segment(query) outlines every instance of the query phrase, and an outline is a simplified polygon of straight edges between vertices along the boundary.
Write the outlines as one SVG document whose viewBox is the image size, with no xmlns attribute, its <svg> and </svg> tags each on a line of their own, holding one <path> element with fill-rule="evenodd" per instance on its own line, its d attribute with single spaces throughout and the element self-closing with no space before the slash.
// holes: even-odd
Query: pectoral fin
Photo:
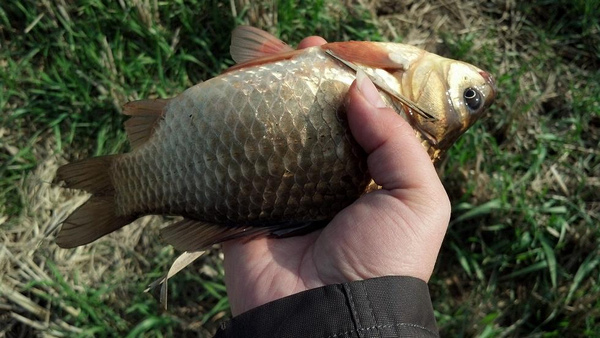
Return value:
<svg viewBox="0 0 600 338">
<path fill-rule="evenodd" d="M 349 68 L 357 72 L 360 70 L 364 71 L 369 78 L 378 88 L 403 105 L 407 108 L 407 115 L 414 113 L 420 114 L 423 118 L 434 121 L 436 120 L 433 116 L 414 104 L 411 100 L 408 99 L 397 90 L 392 88 L 377 75 L 376 69 L 381 68 L 385 65 L 387 61 L 380 57 L 379 62 L 372 61 L 365 63 L 365 59 L 357 58 L 345 49 L 337 49 L 345 53 L 345 56 L 337 54 L 336 49 L 329 49 L 325 49 L 325 53 L 342 63 Z M 389 65 L 396 65 L 398 70 L 402 69 L 401 65 L 397 64 L 390 60 L 389 61 Z M 386 68 L 388 71 L 394 68 Z M 327 44 L 322 46 L 327 46 Z"/>
<path fill-rule="evenodd" d="M 325 52 L 329 51 L 340 59 L 355 64 L 363 65 L 368 67 L 384 69 L 390 71 L 405 69 L 404 65 L 395 61 L 390 58 L 390 52 L 382 46 L 372 42 L 366 41 L 349 41 L 345 42 L 337 42 L 321 45 L 321 47 Z"/>
</svg>

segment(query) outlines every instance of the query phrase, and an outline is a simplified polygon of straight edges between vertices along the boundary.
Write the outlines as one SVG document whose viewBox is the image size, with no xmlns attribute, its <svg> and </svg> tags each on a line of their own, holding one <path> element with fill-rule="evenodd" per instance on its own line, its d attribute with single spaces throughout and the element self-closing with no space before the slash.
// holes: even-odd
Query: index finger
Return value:
<svg viewBox="0 0 600 338">
<path fill-rule="evenodd" d="M 327 43 L 327 41 L 321 37 L 317 36 L 309 36 L 311 37 L 304 38 L 298 45 L 298 49 L 302 49 L 315 46 L 319 46 Z"/>
</svg>

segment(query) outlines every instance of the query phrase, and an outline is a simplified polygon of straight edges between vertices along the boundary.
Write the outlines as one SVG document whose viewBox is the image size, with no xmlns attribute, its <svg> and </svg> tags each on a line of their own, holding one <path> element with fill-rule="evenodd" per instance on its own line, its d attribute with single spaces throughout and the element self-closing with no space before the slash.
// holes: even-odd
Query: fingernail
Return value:
<svg viewBox="0 0 600 338">
<path fill-rule="evenodd" d="M 363 70 L 359 68 L 357 71 L 356 76 L 357 88 L 363 95 L 368 102 L 372 105 L 378 108 L 382 108 L 387 107 L 376 87 Z"/>
</svg>

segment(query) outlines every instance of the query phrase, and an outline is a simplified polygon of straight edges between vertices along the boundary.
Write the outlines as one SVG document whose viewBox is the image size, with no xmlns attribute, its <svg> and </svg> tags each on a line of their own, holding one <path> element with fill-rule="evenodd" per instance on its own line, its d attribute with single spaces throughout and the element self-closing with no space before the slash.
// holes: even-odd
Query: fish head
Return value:
<svg viewBox="0 0 600 338">
<path fill-rule="evenodd" d="M 494 100 L 496 93 L 495 81 L 490 74 L 470 64 L 441 57 L 434 54 L 427 53 L 424 57 L 412 64 L 402 75 L 402 93 L 412 104 L 417 112 L 409 108 L 407 116 L 413 126 L 429 144 L 430 154 L 435 159 L 439 158 L 463 133 L 481 117 Z"/>
</svg>

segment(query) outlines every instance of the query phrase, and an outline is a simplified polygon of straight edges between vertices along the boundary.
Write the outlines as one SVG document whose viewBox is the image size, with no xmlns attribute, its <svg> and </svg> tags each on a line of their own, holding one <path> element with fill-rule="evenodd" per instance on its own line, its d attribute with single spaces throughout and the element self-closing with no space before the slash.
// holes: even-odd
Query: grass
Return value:
<svg viewBox="0 0 600 338">
<path fill-rule="evenodd" d="M 418 0 L 402 7 L 386 0 L 355 5 L 320 0 L 263 2 L 262 8 L 245 0 L 230 2 L 208 1 L 139 2 L 133 3 L 90 0 L 76 3 L 19 1 L 0 4 L 0 228 L 0 335 L 15 336 L 42 334 L 61 336 L 209 336 L 229 313 L 218 250 L 196 262 L 170 282 L 170 311 L 162 313 L 156 299 L 143 292 L 147 284 L 164 273 L 176 254 L 157 239 L 161 219 L 147 218 L 92 245 L 73 250 L 59 250 L 53 242 L 57 222 L 86 198 L 50 185 L 57 166 L 72 159 L 127 151 L 120 112 L 123 103 L 137 98 L 173 96 L 193 84 L 214 76 L 232 64 L 228 54 L 229 32 L 239 23 L 265 27 L 293 44 L 314 33 L 336 42 L 350 39 L 402 41 L 478 65 L 496 75 L 501 94 L 489 113 L 456 143 L 438 169 L 453 202 L 453 217 L 430 288 L 442 336 L 597 336 L 600 332 L 600 146 L 600 13 L 597 1 L 538 0 L 528 4 L 462 1 L 442 4 Z"/>
</svg>

